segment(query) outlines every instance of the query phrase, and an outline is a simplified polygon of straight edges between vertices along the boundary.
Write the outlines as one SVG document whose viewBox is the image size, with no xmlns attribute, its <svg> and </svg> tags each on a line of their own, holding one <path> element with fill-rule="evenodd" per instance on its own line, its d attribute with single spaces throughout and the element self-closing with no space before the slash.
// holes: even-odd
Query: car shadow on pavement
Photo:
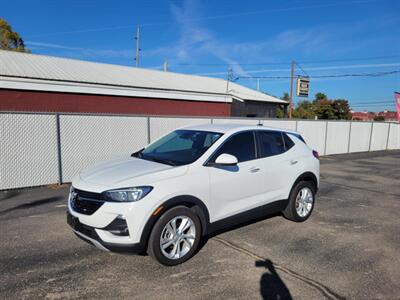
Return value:
<svg viewBox="0 0 400 300">
<path fill-rule="evenodd" d="M 64 197 L 58 196 L 54 196 L 56 197 L 51 197 L 42 199 L 32 202 L 25 203 L 18 205 L 14 207 L 9 208 L 2 211 L 0 211 L 0 215 L 2 215 L 15 210 L 24 209 L 41 205 L 58 201 L 62 199 L 64 199 Z"/>
<path fill-rule="evenodd" d="M 289 290 L 279 275 L 276 271 L 274 265 L 272 261 L 268 259 L 264 261 L 259 260 L 255 262 L 255 267 L 265 267 L 267 271 L 262 276 L 260 280 L 260 292 L 263 299 L 269 299 L 273 300 L 284 299 L 292 299 L 292 297 Z"/>
</svg>

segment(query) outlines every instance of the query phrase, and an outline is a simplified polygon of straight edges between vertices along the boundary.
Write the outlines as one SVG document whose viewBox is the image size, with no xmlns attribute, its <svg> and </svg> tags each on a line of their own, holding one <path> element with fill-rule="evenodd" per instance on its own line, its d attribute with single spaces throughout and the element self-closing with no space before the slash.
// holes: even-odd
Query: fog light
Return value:
<svg viewBox="0 0 400 300">
<path fill-rule="evenodd" d="M 129 232 L 125 218 L 126 217 L 122 215 L 118 215 L 109 225 L 104 228 L 101 229 L 104 230 L 105 230 L 117 236 L 129 236 Z"/>
</svg>

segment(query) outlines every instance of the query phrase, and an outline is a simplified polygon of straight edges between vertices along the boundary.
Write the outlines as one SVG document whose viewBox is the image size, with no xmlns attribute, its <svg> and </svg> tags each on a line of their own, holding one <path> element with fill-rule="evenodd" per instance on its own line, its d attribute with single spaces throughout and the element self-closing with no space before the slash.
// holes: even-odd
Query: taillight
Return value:
<svg viewBox="0 0 400 300">
<path fill-rule="evenodd" d="M 315 150 L 312 151 L 313 156 L 317 159 L 319 159 L 319 153 Z"/>
</svg>

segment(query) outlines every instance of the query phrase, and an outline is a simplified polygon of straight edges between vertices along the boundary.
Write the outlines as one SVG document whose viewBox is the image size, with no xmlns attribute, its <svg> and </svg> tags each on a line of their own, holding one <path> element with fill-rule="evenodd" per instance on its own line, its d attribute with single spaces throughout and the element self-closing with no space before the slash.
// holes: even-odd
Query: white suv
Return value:
<svg viewBox="0 0 400 300">
<path fill-rule="evenodd" d="M 319 182 L 319 166 L 318 153 L 309 148 L 298 133 L 286 130 L 259 126 L 224 125 L 202 125 L 182 128 L 167 134 L 145 148 L 128 157 L 99 164 L 82 172 L 73 179 L 68 204 L 67 220 L 77 236 L 104 250 L 139 253 L 146 251 L 163 265 L 174 265 L 184 262 L 194 254 L 201 238 L 216 230 L 253 218 L 272 213 L 283 212 L 284 217 L 297 222 L 305 221 L 311 214 Z"/>
</svg>

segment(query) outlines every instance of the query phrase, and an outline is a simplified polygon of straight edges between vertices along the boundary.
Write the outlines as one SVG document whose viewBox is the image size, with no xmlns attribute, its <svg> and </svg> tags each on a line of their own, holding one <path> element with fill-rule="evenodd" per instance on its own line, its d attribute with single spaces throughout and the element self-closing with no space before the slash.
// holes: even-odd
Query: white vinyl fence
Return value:
<svg viewBox="0 0 400 300">
<path fill-rule="evenodd" d="M 208 124 L 235 123 L 253 125 L 261 123 L 265 126 L 283 128 L 300 132 L 310 147 L 316 150 L 322 155 L 394 149 L 400 149 L 400 123 L 390 123 L 347 121 L 280 120 L 274 119 L 207 118 L 161 117 L 81 114 L 11 113 L 0 112 L 0 190 L 67 182 L 71 181 L 74 175 L 84 168 L 102 160 L 107 160 L 118 156 L 127 155 L 142 148 L 150 142 L 176 128 L 188 125 L 201 124 Z"/>
</svg>

